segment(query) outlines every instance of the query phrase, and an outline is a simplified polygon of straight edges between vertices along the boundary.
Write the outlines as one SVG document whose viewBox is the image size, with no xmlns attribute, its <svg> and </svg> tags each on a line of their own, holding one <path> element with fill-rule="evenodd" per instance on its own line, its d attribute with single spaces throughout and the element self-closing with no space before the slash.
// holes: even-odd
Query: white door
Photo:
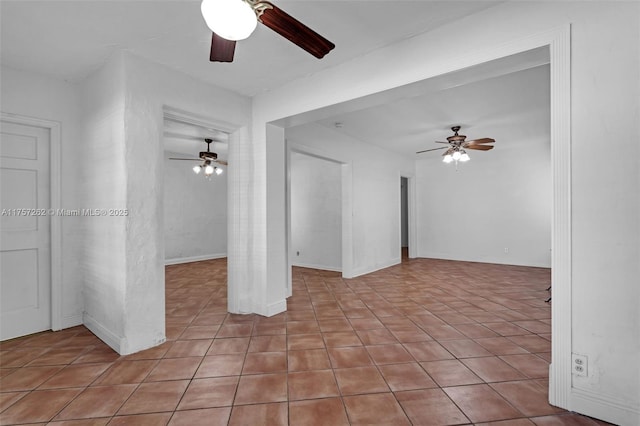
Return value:
<svg viewBox="0 0 640 426">
<path fill-rule="evenodd" d="M 50 206 L 50 130 L 43 128 L 1 121 L 0 126 L 0 222 L 0 340 L 2 340 L 51 329 L 51 267 L 50 218 L 48 210 Z"/>
</svg>

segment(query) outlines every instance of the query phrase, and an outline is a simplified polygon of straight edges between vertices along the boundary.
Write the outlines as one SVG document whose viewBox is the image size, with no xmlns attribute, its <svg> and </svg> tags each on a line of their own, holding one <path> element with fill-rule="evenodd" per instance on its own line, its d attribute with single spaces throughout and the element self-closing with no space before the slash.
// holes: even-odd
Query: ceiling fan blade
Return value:
<svg viewBox="0 0 640 426">
<path fill-rule="evenodd" d="M 188 158 L 168 158 L 171 160 L 177 160 L 194 161 L 202 161 L 202 159 Z"/>
<path fill-rule="evenodd" d="M 214 161 L 222 165 L 226 165 L 224 166 L 228 165 L 228 162 L 223 160 L 216 160 Z"/>
<path fill-rule="evenodd" d="M 435 141 L 435 143 L 445 144 L 449 144 L 449 142 L 439 141 Z"/>
<path fill-rule="evenodd" d="M 263 2 L 271 6 L 265 9 L 259 19 L 264 25 L 281 35 L 308 52 L 317 58 L 321 59 L 335 47 L 333 43 L 292 17 L 282 10 L 268 2 Z"/>
<path fill-rule="evenodd" d="M 482 139 L 470 140 L 465 142 L 465 144 L 469 145 L 472 144 L 479 144 L 494 143 L 495 141 L 494 139 L 490 138 L 480 138 Z"/>
<path fill-rule="evenodd" d="M 488 145 L 472 145 L 468 146 L 464 146 L 465 149 L 480 150 L 488 151 L 494 148 L 494 146 Z"/>
<path fill-rule="evenodd" d="M 210 54 L 210 61 L 215 62 L 233 62 L 236 41 L 225 39 L 212 32 L 212 38 Z"/>
<path fill-rule="evenodd" d="M 438 150 L 446 149 L 449 147 L 440 147 L 442 148 L 437 148 L 424 150 L 416 152 L 416 154 Z"/>
</svg>

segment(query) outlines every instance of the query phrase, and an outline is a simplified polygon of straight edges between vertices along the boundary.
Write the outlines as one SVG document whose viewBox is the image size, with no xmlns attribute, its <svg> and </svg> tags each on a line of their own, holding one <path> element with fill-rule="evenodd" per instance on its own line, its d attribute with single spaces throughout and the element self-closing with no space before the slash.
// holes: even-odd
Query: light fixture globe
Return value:
<svg viewBox="0 0 640 426">
<path fill-rule="evenodd" d="M 443 162 L 446 163 L 451 163 L 453 161 L 453 157 L 449 154 L 446 154 L 443 159 Z"/>
<path fill-rule="evenodd" d="M 229 40 L 243 40 L 250 36 L 257 26 L 257 20 L 256 15 L 253 9 L 248 3 L 243 0 L 203 0 L 201 4 L 201 11 L 207 25 L 214 33 L 223 38 Z"/>
<path fill-rule="evenodd" d="M 459 160 L 461 162 L 466 162 L 470 160 L 470 156 L 465 152 L 463 151 L 461 156 Z"/>
<path fill-rule="evenodd" d="M 201 165 L 197 165 L 193 167 L 193 171 L 195 174 L 199 174 L 202 170 L 202 166 Z"/>
</svg>

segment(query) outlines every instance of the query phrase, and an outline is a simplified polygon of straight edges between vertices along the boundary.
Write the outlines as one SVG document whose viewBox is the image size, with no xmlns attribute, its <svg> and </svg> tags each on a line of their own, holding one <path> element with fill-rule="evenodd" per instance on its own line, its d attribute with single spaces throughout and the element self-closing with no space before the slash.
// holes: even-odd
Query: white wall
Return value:
<svg viewBox="0 0 640 426">
<path fill-rule="evenodd" d="M 227 253 L 227 174 L 214 175 L 208 178 L 201 173 L 196 175 L 191 168 L 199 163 L 193 162 L 169 160 L 169 157 L 190 158 L 186 154 L 164 151 L 164 230 L 165 262 L 170 264 L 225 257 Z"/>
<path fill-rule="evenodd" d="M 248 219 L 256 230 L 256 244 L 265 253 L 270 249 L 266 233 L 267 188 L 266 177 L 266 123 L 424 79 L 466 66 L 481 57 L 494 58 L 493 52 L 520 40 L 523 45 L 533 37 L 571 24 L 571 138 L 572 149 L 571 168 L 572 242 L 571 277 L 572 299 L 572 351 L 589 356 L 589 378 L 574 378 L 562 388 L 570 398 L 565 407 L 620 424 L 638 424 L 640 417 L 640 373 L 637 361 L 640 357 L 640 289 L 638 285 L 640 250 L 640 191 L 638 141 L 640 137 L 639 26 L 640 4 L 635 2 L 507 2 L 455 22 L 466 31 L 451 31 L 450 27 L 444 27 L 385 48 L 263 94 L 254 99 L 253 139 L 246 148 L 251 154 L 252 172 L 249 192 L 255 200 Z M 262 292 L 278 292 L 282 282 L 276 274 L 271 276 L 261 256 L 250 267 L 267 278 L 254 279 L 250 286 Z M 611 161 L 606 141 L 615 141 L 615 151 L 627 153 Z"/>
<path fill-rule="evenodd" d="M 117 56 L 81 84 L 81 149 L 82 161 L 78 163 L 80 190 L 80 203 L 90 209 L 127 209 L 127 175 L 125 155 L 125 132 L 124 125 L 125 103 L 125 81 L 122 57 Z M 127 255 L 127 216 L 114 217 L 82 217 L 81 250 L 78 262 L 83 272 L 83 286 L 82 290 L 84 306 L 83 322 L 90 330 L 118 352 L 129 353 L 125 324 L 126 319 Z"/>
<path fill-rule="evenodd" d="M 83 85 L 83 138 L 87 162 L 83 173 L 83 197 L 87 203 L 99 207 L 126 208 L 130 212 L 126 218 L 107 218 L 96 221 L 86 221 L 82 267 L 85 272 L 85 324 L 121 354 L 132 353 L 161 343 L 165 339 L 164 238 L 164 167 L 162 136 L 164 105 L 190 112 L 227 127 L 228 132 L 246 125 L 249 119 L 249 100 L 219 88 L 213 87 L 157 64 L 153 64 L 122 51 L 115 56 Z"/>
<path fill-rule="evenodd" d="M 549 66 L 543 66 L 464 87 L 445 91 L 447 99 L 462 99 L 461 94 L 480 103 L 499 105 L 500 119 L 487 123 L 473 123 L 472 129 L 460 131 L 470 139 L 489 137 L 496 139 L 495 148 L 490 151 L 467 150 L 472 160 L 465 163 L 442 164 L 442 151 L 420 154 L 416 162 L 416 179 L 418 211 L 418 257 L 424 257 L 542 267 L 551 267 L 552 177 L 550 151 L 550 107 Z M 446 99 L 437 99 L 444 105 Z"/>
<path fill-rule="evenodd" d="M 327 270 L 342 271 L 342 212 L 341 181 L 342 173 L 341 164 L 308 155 L 296 153 L 292 153 L 289 169 L 290 177 L 291 235 L 291 257 L 293 265 Z"/>
<path fill-rule="evenodd" d="M 15 114 L 59 122 L 61 131 L 61 208 L 69 209 L 92 208 L 79 203 L 79 183 L 78 164 L 82 162 L 81 151 L 81 141 L 79 137 L 78 102 L 78 86 L 40 74 L 16 70 L 2 66 L 0 72 L 0 99 L 2 112 Z M 62 321 L 60 327 L 64 328 L 82 324 L 82 272 L 77 261 L 80 251 L 81 237 L 79 233 L 81 217 L 61 217 L 61 247 Z"/>
<path fill-rule="evenodd" d="M 383 150 L 352 138 L 326 127 L 316 124 L 310 124 L 286 129 L 286 136 L 293 149 L 302 149 L 309 148 L 314 152 L 329 158 L 351 165 L 352 174 L 351 178 L 352 192 L 351 206 L 352 228 L 350 232 L 352 251 L 351 275 L 355 276 L 364 274 L 399 263 L 401 259 L 400 241 L 400 174 L 413 175 L 413 159 Z"/>
</svg>

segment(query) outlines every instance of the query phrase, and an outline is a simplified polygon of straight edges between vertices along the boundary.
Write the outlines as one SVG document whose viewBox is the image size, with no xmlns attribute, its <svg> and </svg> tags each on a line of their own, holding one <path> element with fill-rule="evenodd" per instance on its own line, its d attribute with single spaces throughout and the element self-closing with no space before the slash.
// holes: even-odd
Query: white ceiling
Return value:
<svg viewBox="0 0 640 426">
<path fill-rule="evenodd" d="M 200 14 L 200 2 L 188 0 L 160 1 L 156 0 L 66 1 L 0 1 L 0 61 L 4 66 L 43 73 L 72 82 L 80 81 L 102 66 L 115 51 L 123 49 L 201 80 L 249 96 L 278 87 L 291 80 L 314 73 L 423 32 L 429 31 L 497 4 L 502 1 L 436 1 L 422 0 L 404 1 L 320 0 L 276 1 L 277 5 L 335 43 L 337 47 L 322 60 L 317 59 L 260 24 L 249 39 L 237 43 L 235 62 L 229 64 L 208 62 L 210 33 Z M 315 121 L 355 138 L 407 155 L 415 155 L 416 151 L 438 146 L 432 142 L 450 136 L 450 126 L 461 125 L 468 138 L 496 137 L 495 126 L 523 126 L 530 112 L 549 105 L 530 88 L 543 87 L 548 78 L 548 68 L 540 65 L 548 63 L 548 51 L 536 51 L 422 82 L 381 95 L 367 108 L 354 111 L 348 108 L 327 108 L 304 122 Z M 179 123 L 168 123 L 165 129 L 165 149 L 186 154 L 206 149 L 203 138 L 210 137 L 218 141 L 211 147 L 225 159 L 227 135 L 195 126 L 181 128 Z M 293 117 L 286 126 L 298 124 Z M 506 142 L 499 139 L 496 148 Z"/>
<path fill-rule="evenodd" d="M 317 122 L 354 138 L 402 154 L 413 156 L 417 151 L 443 147 L 433 141 L 446 141 L 446 137 L 452 135 L 451 127 L 457 125 L 463 127 L 459 133 L 467 136 L 467 140 L 489 137 L 497 139 L 495 147 L 502 149 L 518 143 L 518 138 L 510 138 L 509 134 L 527 135 L 527 129 L 547 121 L 550 113 L 549 64 L 543 64 L 535 67 L 475 81 L 400 99 L 352 112 L 337 114 Z M 430 152 L 419 156 L 439 155 L 443 152 Z"/>
<path fill-rule="evenodd" d="M 13 68 L 42 72 L 74 83 L 81 80 L 100 67 L 114 51 L 122 49 L 190 75 L 199 79 L 249 96 L 278 87 L 289 81 L 336 65 L 376 49 L 447 24 L 451 21 L 491 7 L 502 1 L 432 1 L 428 0 L 398 1 L 332 1 L 322 0 L 274 1 L 278 6 L 335 43 L 337 47 L 320 61 L 261 24 L 249 39 L 237 43 L 235 62 L 230 64 L 209 62 L 210 33 L 200 13 L 200 2 L 188 0 L 89 1 L 85 0 L 67 1 L 14 1 L 0 0 L 0 63 Z"/>
</svg>

